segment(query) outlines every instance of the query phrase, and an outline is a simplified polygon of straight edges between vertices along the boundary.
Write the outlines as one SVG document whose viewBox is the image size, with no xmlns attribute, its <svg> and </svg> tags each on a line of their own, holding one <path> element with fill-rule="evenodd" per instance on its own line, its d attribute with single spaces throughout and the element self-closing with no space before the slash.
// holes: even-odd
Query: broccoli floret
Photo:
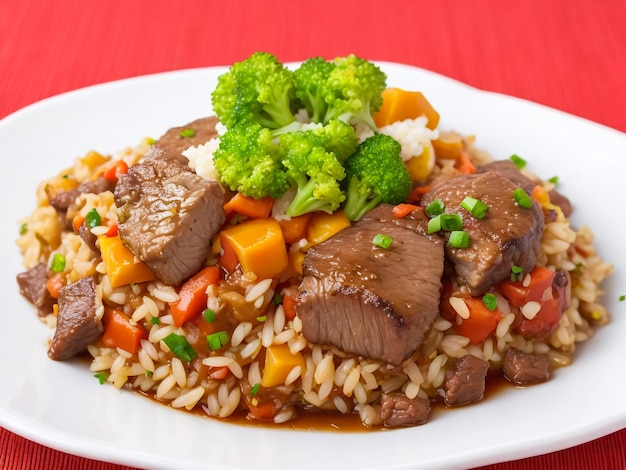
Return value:
<svg viewBox="0 0 626 470">
<path fill-rule="evenodd" d="M 292 187 L 296 189 L 296 195 L 285 211 L 288 216 L 296 216 L 315 211 L 323 211 L 331 213 L 338 209 L 345 198 L 340 182 L 345 178 L 345 169 L 334 153 L 327 146 L 331 139 L 321 131 L 297 131 L 280 135 L 280 145 L 285 151 L 283 162 L 287 172 L 287 177 Z"/>
<path fill-rule="evenodd" d="M 352 221 L 358 220 L 368 211 L 372 209 L 382 202 L 393 204 L 397 204 L 406 200 L 411 190 L 412 184 L 410 176 L 400 156 L 401 145 L 391 137 L 381 134 L 377 134 L 368 138 L 358 146 L 356 151 L 345 161 L 347 189 L 344 211 L 347 218 Z"/>
<path fill-rule="evenodd" d="M 334 153 L 337 159 L 343 164 L 348 157 L 356 150 L 359 140 L 354 128 L 349 124 L 338 119 L 333 119 L 323 126 L 312 130 L 311 131 L 321 138 L 325 149 L 330 152 Z"/>
<path fill-rule="evenodd" d="M 293 76 L 296 95 L 305 107 L 312 122 L 323 122 L 328 108 L 328 104 L 325 100 L 328 93 L 327 82 L 331 71 L 337 66 L 333 63 L 327 61 L 321 57 L 315 57 L 307 60 L 300 65 L 294 72 Z"/>
<path fill-rule="evenodd" d="M 325 95 L 325 101 L 328 105 L 323 121 L 325 123 L 332 119 L 340 119 L 354 124 L 360 122 L 364 123 L 373 130 L 377 129 L 371 114 L 378 110 L 382 104 L 382 93 L 386 86 L 387 75 L 375 64 L 352 54 L 346 57 L 339 57 L 334 60 L 335 66 L 329 74 L 324 87 Z"/>
<path fill-rule="evenodd" d="M 279 129 L 296 121 L 292 108 L 296 99 L 293 78 L 293 72 L 280 63 L 274 55 L 264 52 L 256 52 L 243 61 L 233 64 L 227 72 L 219 76 L 217 85 L 211 96 L 213 109 L 220 121 L 228 128 L 242 121 L 256 122 L 270 129 Z"/>
<path fill-rule="evenodd" d="M 290 187 L 282 162 L 283 150 L 274 139 L 270 130 L 257 123 L 250 123 L 243 121 L 230 128 L 221 137 L 219 146 L 213 156 L 213 165 L 220 175 L 221 183 L 234 191 L 238 191 L 244 195 L 253 197 L 258 199 L 266 196 L 279 197 Z"/>
</svg>

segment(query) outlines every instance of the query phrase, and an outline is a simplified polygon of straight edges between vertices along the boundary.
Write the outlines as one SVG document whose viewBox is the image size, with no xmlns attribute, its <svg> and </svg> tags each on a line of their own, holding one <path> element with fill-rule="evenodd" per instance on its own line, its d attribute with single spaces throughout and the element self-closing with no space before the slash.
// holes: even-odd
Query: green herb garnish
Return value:
<svg viewBox="0 0 626 470">
<path fill-rule="evenodd" d="M 20 235 L 24 235 L 27 231 L 28 229 L 28 225 L 27 223 L 23 223 L 20 227 L 19 233 Z"/>
<path fill-rule="evenodd" d="M 101 225 L 101 217 L 98 212 L 97 209 L 93 208 L 86 214 L 85 218 L 85 222 L 88 228 L 92 229 L 100 225 Z"/>
<path fill-rule="evenodd" d="M 51 263 L 50 269 L 55 273 L 60 273 L 64 271 L 66 266 L 66 258 L 63 254 L 57 253 L 53 256 Z"/>
<path fill-rule="evenodd" d="M 203 316 L 204 320 L 208 323 L 212 323 L 215 321 L 216 315 L 215 311 L 212 309 L 206 308 L 203 312 Z"/>
<path fill-rule="evenodd" d="M 455 230 L 450 233 L 449 241 L 448 241 L 450 245 L 456 248 L 465 248 L 469 246 L 469 233 L 464 231 L 459 230 Z"/>
<path fill-rule="evenodd" d="M 525 208 L 531 208 L 533 202 L 531 197 L 521 188 L 517 188 L 513 193 L 513 196 L 518 205 Z"/>
<path fill-rule="evenodd" d="M 427 205 L 425 209 L 426 214 L 432 217 L 436 216 L 442 213 L 443 213 L 444 209 L 445 209 L 445 205 L 441 199 L 437 198 Z"/>
<path fill-rule="evenodd" d="M 196 131 L 190 128 L 185 129 L 181 130 L 179 134 L 181 138 L 187 138 L 192 137 L 196 135 Z"/>
<path fill-rule="evenodd" d="M 526 160 L 519 156 L 515 154 L 511 155 L 510 160 L 516 165 L 519 170 L 523 169 L 526 165 L 527 164 Z"/>
<path fill-rule="evenodd" d="M 488 210 L 489 206 L 482 201 L 478 199 L 471 197 L 467 196 L 461 203 L 461 207 L 465 208 L 472 216 L 478 219 L 484 218 Z"/>
<path fill-rule="evenodd" d="M 491 311 L 492 311 L 496 310 L 497 306 L 497 299 L 495 295 L 491 293 L 488 293 L 483 296 L 482 300 L 484 305 Z"/>
<path fill-rule="evenodd" d="M 211 350 L 218 350 L 229 342 L 230 338 L 228 333 L 225 331 L 220 331 L 207 336 L 207 341 L 209 346 Z"/>
<path fill-rule="evenodd" d="M 192 360 L 197 356 L 197 352 L 193 348 L 184 336 L 172 333 L 163 339 L 164 342 L 172 352 L 175 356 L 184 361 L 188 362 Z"/>
<path fill-rule="evenodd" d="M 105 383 L 107 379 L 107 377 L 103 372 L 99 372 L 99 373 L 94 374 L 94 377 L 98 379 L 98 380 L 101 385 Z"/>
<path fill-rule="evenodd" d="M 510 278 L 512 282 L 517 282 L 521 280 L 522 268 L 518 266 L 514 265 L 511 269 L 511 274 Z"/>
<path fill-rule="evenodd" d="M 372 241 L 373 245 L 380 247 L 384 249 L 388 249 L 391 245 L 393 241 L 393 240 L 391 236 L 379 233 L 375 235 Z"/>
</svg>

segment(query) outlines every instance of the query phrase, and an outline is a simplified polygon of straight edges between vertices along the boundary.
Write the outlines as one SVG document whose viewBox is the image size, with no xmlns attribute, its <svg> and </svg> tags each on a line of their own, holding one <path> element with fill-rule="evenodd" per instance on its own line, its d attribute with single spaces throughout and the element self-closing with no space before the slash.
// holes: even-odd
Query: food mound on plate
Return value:
<svg viewBox="0 0 626 470">
<path fill-rule="evenodd" d="M 571 203 L 556 190 L 557 179 L 542 180 L 529 172 L 524 159 L 516 155 L 496 160 L 474 147 L 474 138 L 439 128 L 439 114 L 420 92 L 389 87 L 385 73 L 376 65 L 353 55 L 329 61 L 315 57 L 290 70 L 269 53 L 257 52 L 222 74 L 211 96 L 214 114 L 169 130 L 156 141 L 148 139 L 111 157 L 92 150 L 37 188 L 37 208 L 23 221 L 18 242 L 26 269 L 17 279 L 22 294 L 33 303 L 40 318 L 54 328 L 47 355 L 58 362 L 87 355 L 91 372 L 103 383 L 139 391 L 174 408 L 199 411 L 215 418 L 241 418 L 279 424 L 315 414 L 356 416 L 367 429 L 425 424 L 435 403 L 452 408 L 482 400 L 488 380 L 501 375 L 517 386 L 549 381 L 555 368 L 570 365 L 577 343 L 591 338 L 595 328 L 608 322 L 608 312 L 599 302 L 600 284 L 613 268 L 596 255 L 591 230 L 570 227 Z"/>
</svg>

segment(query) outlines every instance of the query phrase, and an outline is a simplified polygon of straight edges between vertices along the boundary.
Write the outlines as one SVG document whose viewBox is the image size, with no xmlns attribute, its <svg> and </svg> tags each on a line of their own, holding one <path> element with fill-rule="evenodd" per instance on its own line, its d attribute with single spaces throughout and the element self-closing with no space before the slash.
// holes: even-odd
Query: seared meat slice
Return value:
<svg viewBox="0 0 626 470">
<path fill-rule="evenodd" d="M 153 156 L 130 168 L 127 174 L 120 178 L 115 190 L 115 201 L 119 211 L 118 231 L 124 244 L 153 270 L 158 278 L 168 285 L 177 285 L 201 268 L 209 254 L 211 239 L 226 219 L 223 209 L 224 194 L 218 183 L 201 178 L 186 166 L 174 160 L 162 159 Z"/>
<path fill-rule="evenodd" d="M 60 289 L 58 301 L 59 309 L 56 329 L 48 351 L 48 356 L 54 360 L 67 360 L 82 352 L 102 334 L 102 325 L 96 314 L 97 306 L 96 288 L 93 276 L 88 276 Z"/>
<path fill-rule="evenodd" d="M 539 383 L 547 381 L 551 375 L 551 368 L 547 356 L 542 354 L 534 354 L 524 352 L 515 348 L 510 348 L 505 352 L 503 367 L 503 372 L 506 378 L 513 383 L 519 385 L 525 385 Z"/>
<path fill-rule="evenodd" d="M 430 413 L 431 407 L 430 400 L 418 397 L 411 399 L 405 395 L 399 393 L 389 394 L 383 393 L 381 396 L 381 404 L 380 413 L 383 424 L 386 427 L 412 426 L 424 424 L 427 420 Z"/>
<path fill-rule="evenodd" d="M 313 343 L 332 345 L 348 353 L 360 355 L 398 365 L 418 348 L 437 315 L 443 267 L 443 248 L 441 243 L 406 226 L 369 217 L 365 215 L 360 221 L 307 251 L 303 264 L 303 279 L 300 285 L 296 310 L 302 321 L 304 336 Z M 394 240 L 388 249 L 373 246 L 372 240 L 378 234 L 388 235 Z M 420 224 L 425 231 L 426 219 Z M 421 222 L 411 220 L 416 225 Z"/>
<path fill-rule="evenodd" d="M 183 151 L 192 146 L 202 145 L 218 135 L 215 129 L 218 120 L 216 116 L 211 116 L 195 120 L 183 126 L 171 128 L 164 133 L 153 146 L 152 149 L 157 149 L 166 154 L 165 158 L 177 159 L 184 163 L 188 160 L 182 154 Z"/>
<path fill-rule="evenodd" d="M 544 227 L 544 217 L 540 207 L 534 200 L 530 208 L 521 207 L 515 201 L 513 193 L 519 186 L 497 172 L 490 172 L 453 177 L 442 177 L 432 182 L 430 190 L 423 196 L 422 203 L 425 207 L 435 199 L 441 199 L 445 205 L 445 212 L 461 214 L 463 218 L 463 229 L 470 234 L 470 246 L 465 248 L 456 248 L 446 243 L 446 256 L 453 266 L 458 285 L 466 286 L 472 296 L 481 295 L 510 275 L 512 266 L 519 266 L 525 272 L 530 271 L 535 265 L 540 248 L 540 242 Z M 467 195 L 488 204 L 489 208 L 484 219 L 477 219 L 460 207 L 461 203 Z M 450 231 L 436 232 L 445 239 L 449 238 Z"/>
<path fill-rule="evenodd" d="M 66 191 L 62 191 L 54 195 L 50 199 L 50 205 L 54 207 L 57 211 L 64 212 L 72 205 L 81 194 L 99 194 L 106 191 L 113 191 L 115 184 L 101 176 L 93 180 L 90 180 L 80 184 L 77 188 Z"/>
<path fill-rule="evenodd" d="M 457 360 L 454 366 L 454 370 L 447 372 L 443 393 L 444 401 L 447 406 L 459 406 L 482 400 L 485 389 L 485 381 L 489 366 L 488 362 L 471 355 L 466 355 Z"/>
<path fill-rule="evenodd" d="M 20 289 L 20 293 L 36 307 L 38 316 L 42 317 L 52 313 L 55 300 L 48 291 L 46 285 L 47 279 L 47 268 L 44 263 L 40 263 L 30 269 L 17 275 L 17 281 Z"/>
<path fill-rule="evenodd" d="M 477 173 L 483 173 L 489 171 L 494 171 L 504 176 L 529 193 L 532 191 L 535 186 L 539 183 L 521 172 L 512 160 L 497 160 L 476 168 Z M 570 217 L 572 210 L 572 205 L 568 198 L 554 189 L 549 192 L 550 202 L 555 205 L 560 207 L 565 217 Z"/>
</svg>

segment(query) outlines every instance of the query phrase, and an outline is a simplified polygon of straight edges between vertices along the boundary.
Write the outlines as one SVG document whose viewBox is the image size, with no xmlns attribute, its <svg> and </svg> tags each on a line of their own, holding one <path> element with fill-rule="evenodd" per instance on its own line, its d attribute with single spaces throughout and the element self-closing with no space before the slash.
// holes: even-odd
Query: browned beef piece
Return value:
<svg viewBox="0 0 626 470">
<path fill-rule="evenodd" d="M 481 295 L 500 282 L 510 276 L 512 266 L 516 265 L 526 272 L 530 271 L 535 265 L 540 248 L 540 242 L 544 227 L 544 217 L 540 207 L 534 200 L 530 208 L 521 207 L 515 201 L 513 193 L 519 186 L 497 172 L 490 172 L 439 178 L 432 183 L 431 188 L 423 197 L 422 204 L 426 206 L 435 199 L 441 199 L 445 205 L 445 212 L 461 214 L 463 218 L 463 229 L 470 234 L 470 246 L 465 248 L 456 248 L 446 243 L 446 255 L 454 269 L 457 283 L 461 287 L 465 286 L 473 297 Z M 466 196 L 478 199 L 490 206 L 484 219 L 477 219 L 459 206 Z M 450 232 L 440 231 L 436 232 L 447 240 Z"/>
<path fill-rule="evenodd" d="M 417 349 L 437 316 L 443 266 L 443 247 L 439 241 L 415 230 L 418 226 L 425 231 L 426 220 L 407 219 L 406 226 L 389 221 L 388 216 L 381 217 L 387 221 L 366 214 L 360 221 L 307 251 L 303 264 L 303 279 L 298 290 L 297 312 L 302 321 L 304 336 L 313 343 L 332 345 L 346 352 L 384 361 L 394 365 L 399 364 Z M 390 236 L 393 241 L 388 250 L 373 245 L 372 240 L 378 233 Z"/>
<path fill-rule="evenodd" d="M 405 395 L 400 393 L 387 394 L 383 393 L 381 396 L 381 405 L 380 412 L 381 418 L 385 427 L 389 427 L 412 426 L 424 424 L 427 420 L 431 410 L 430 400 L 418 397 L 411 399 Z"/>
<path fill-rule="evenodd" d="M 509 160 L 496 160 L 485 165 L 477 167 L 477 173 L 483 173 L 489 171 L 495 171 L 506 177 L 529 193 L 539 182 L 527 176 L 520 171 L 513 161 Z M 568 218 L 572 211 L 572 205 L 568 198 L 554 189 L 549 192 L 550 202 L 555 205 L 560 207 L 565 216 Z"/>
<path fill-rule="evenodd" d="M 447 406 L 459 406 L 479 401 L 482 399 L 485 389 L 485 382 L 489 366 L 488 362 L 471 355 L 466 355 L 457 360 L 454 365 L 454 371 L 447 371 L 443 393 L 444 401 Z"/>
<path fill-rule="evenodd" d="M 99 249 L 97 245 L 97 236 L 93 234 L 87 225 L 85 221 L 79 226 L 79 235 L 84 242 L 93 252 L 98 253 Z"/>
<path fill-rule="evenodd" d="M 218 120 L 216 116 L 211 116 L 198 119 L 183 126 L 171 128 L 164 133 L 153 146 L 165 152 L 168 158 L 180 159 L 183 151 L 192 146 L 202 145 L 218 135 L 215 129 Z M 186 159 L 180 161 L 185 162 Z"/>
<path fill-rule="evenodd" d="M 114 194 L 119 213 L 118 231 L 124 244 L 153 270 L 158 278 L 170 285 L 177 285 L 201 268 L 209 255 L 211 239 L 225 221 L 225 214 L 223 208 L 224 194 L 218 182 L 205 180 L 194 173 L 187 165 L 187 161 L 180 153 L 180 144 L 173 136 L 178 134 L 174 134 L 158 141 L 139 164 L 132 166 L 127 173 L 119 178 Z M 170 140 L 177 145 L 169 145 Z"/>
<path fill-rule="evenodd" d="M 114 191 L 115 184 L 101 176 L 93 180 L 90 180 L 80 184 L 77 188 L 71 190 L 59 192 L 50 198 L 50 203 L 57 211 L 64 212 L 72 205 L 81 194 L 99 194 L 106 191 Z"/>
<path fill-rule="evenodd" d="M 96 315 L 97 305 L 96 288 L 94 278 L 90 276 L 81 279 L 60 289 L 58 301 L 59 309 L 56 329 L 48 351 L 49 357 L 54 360 L 67 360 L 77 355 L 83 351 L 101 335 L 102 325 Z"/>
<path fill-rule="evenodd" d="M 515 348 L 510 348 L 505 352 L 503 367 L 503 372 L 506 378 L 513 383 L 519 385 L 526 385 L 544 382 L 548 380 L 551 375 L 551 368 L 547 356 L 543 354 L 537 354 L 527 353 Z"/>
<path fill-rule="evenodd" d="M 50 294 L 46 287 L 47 277 L 47 268 L 44 263 L 40 263 L 30 269 L 17 275 L 17 281 L 20 289 L 20 293 L 36 307 L 37 313 L 40 317 L 52 313 L 55 300 Z"/>
</svg>

